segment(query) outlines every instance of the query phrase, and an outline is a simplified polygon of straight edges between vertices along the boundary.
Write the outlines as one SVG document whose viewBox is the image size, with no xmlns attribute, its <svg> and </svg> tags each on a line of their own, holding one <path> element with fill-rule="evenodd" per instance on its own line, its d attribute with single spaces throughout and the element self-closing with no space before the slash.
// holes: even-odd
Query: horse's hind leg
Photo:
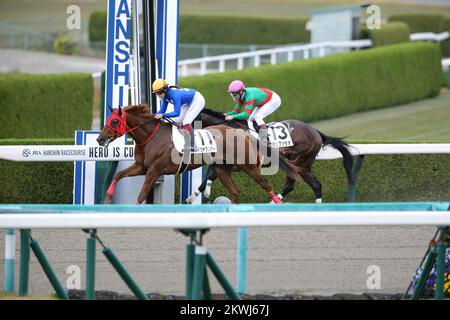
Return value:
<svg viewBox="0 0 450 320">
<path fill-rule="evenodd" d="M 209 199 L 211 188 L 212 182 L 214 182 L 217 178 L 217 177 L 211 167 L 208 167 L 207 171 L 200 186 L 199 186 L 197 190 L 192 193 L 183 203 L 188 204 L 189 204 L 193 203 L 196 198 L 197 198 L 199 194 L 203 192 L 203 196 L 207 199 Z"/>
<path fill-rule="evenodd" d="M 212 168 L 215 174 L 219 179 L 226 189 L 229 191 L 230 195 L 230 199 L 232 203 L 238 203 L 239 191 L 235 184 L 234 183 L 231 176 L 232 171 L 232 167 L 224 166 L 213 166 Z"/>
<path fill-rule="evenodd" d="M 317 203 L 321 203 L 322 201 L 322 185 L 312 172 L 310 167 L 300 170 L 300 174 L 303 179 L 312 189 L 314 193 L 315 197 L 315 202 Z"/>
<path fill-rule="evenodd" d="M 162 172 L 160 172 L 153 167 L 149 167 L 151 168 L 148 168 L 145 176 L 145 180 L 144 182 L 137 200 L 137 204 L 139 204 L 143 203 L 145 199 L 146 199 L 149 192 L 150 192 L 159 176 L 161 176 Z"/>
<path fill-rule="evenodd" d="M 272 188 L 268 182 L 260 173 L 260 169 L 255 165 L 245 165 L 247 166 L 242 166 L 242 170 L 245 172 L 255 181 L 265 190 L 266 190 L 269 196 L 274 203 L 282 203 L 282 202 L 274 193 Z"/>
</svg>

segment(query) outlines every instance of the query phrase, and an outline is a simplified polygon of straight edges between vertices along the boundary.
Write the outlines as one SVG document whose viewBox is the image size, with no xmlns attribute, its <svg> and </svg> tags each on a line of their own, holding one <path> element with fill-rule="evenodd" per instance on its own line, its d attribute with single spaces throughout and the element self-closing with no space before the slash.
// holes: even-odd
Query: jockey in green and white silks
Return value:
<svg viewBox="0 0 450 320">
<path fill-rule="evenodd" d="M 260 129 L 260 138 L 267 141 L 267 128 L 263 119 L 279 108 L 281 104 L 281 99 L 277 93 L 271 90 L 265 88 L 245 87 L 244 83 L 238 79 L 230 83 L 228 90 L 236 104 L 233 111 L 227 113 L 225 119 L 228 120 L 237 119 L 255 121 Z"/>
</svg>

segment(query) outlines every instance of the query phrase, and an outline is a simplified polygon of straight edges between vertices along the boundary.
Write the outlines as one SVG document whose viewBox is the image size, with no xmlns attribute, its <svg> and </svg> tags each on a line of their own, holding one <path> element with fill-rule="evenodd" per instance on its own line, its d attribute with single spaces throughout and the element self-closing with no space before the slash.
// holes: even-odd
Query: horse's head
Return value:
<svg viewBox="0 0 450 320">
<path fill-rule="evenodd" d="M 125 134 L 127 130 L 126 119 L 126 113 L 122 111 L 122 109 L 119 105 L 119 108 L 114 110 L 110 106 L 111 113 L 106 122 L 104 127 L 98 136 L 97 141 L 101 147 L 102 146 L 107 147 L 109 144 L 111 142 Z"/>
<path fill-rule="evenodd" d="M 131 105 L 122 109 L 119 105 L 120 108 L 113 110 L 110 106 L 111 114 L 107 120 L 103 129 L 98 136 L 97 141 L 101 147 L 102 146 L 107 147 L 111 142 L 129 132 L 131 132 L 140 127 L 139 122 L 135 119 L 141 119 L 138 121 L 145 121 L 149 119 L 153 119 L 154 116 L 149 114 L 149 106 L 145 104 L 139 105 Z M 127 113 L 129 116 L 129 120 L 132 125 L 136 125 L 136 127 L 130 129 L 127 124 Z"/>
</svg>

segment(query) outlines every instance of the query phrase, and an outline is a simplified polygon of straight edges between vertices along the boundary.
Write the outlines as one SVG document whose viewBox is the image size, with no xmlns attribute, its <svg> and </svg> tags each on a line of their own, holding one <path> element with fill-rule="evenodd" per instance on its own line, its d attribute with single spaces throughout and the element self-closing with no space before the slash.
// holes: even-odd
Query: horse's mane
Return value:
<svg viewBox="0 0 450 320">
<path fill-rule="evenodd" d="M 148 113 L 150 109 L 148 104 L 140 104 L 138 105 L 129 105 L 123 108 L 124 113 L 125 112 L 132 113 Z"/>
<path fill-rule="evenodd" d="M 233 121 L 225 121 L 225 117 L 223 113 L 206 108 L 203 108 L 200 114 L 205 114 L 214 117 L 218 119 L 223 120 L 223 124 L 234 128 L 244 128 L 248 127 L 247 121 L 245 120 L 236 119 Z"/>
<path fill-rule="evenodd" d="M 149 105 L 147 104 L 140 104 L 138 105 L 130 105 L 123 108 L 122 110 L 127 113 L 136 115 L 140 117 L 151 119 L 155 118 L 154 117 L 154 115 L 149 113 L 150 109 Z"/>
<path fill-rule="evenodd" d="M 221 119 L 224 119 L 225 117 L 222 112 L 215 111 L 211 109 L 205 108 L 203 108 L 201 112 L 202 113 L 207 114 L 207 115 Z"/>
</svg>

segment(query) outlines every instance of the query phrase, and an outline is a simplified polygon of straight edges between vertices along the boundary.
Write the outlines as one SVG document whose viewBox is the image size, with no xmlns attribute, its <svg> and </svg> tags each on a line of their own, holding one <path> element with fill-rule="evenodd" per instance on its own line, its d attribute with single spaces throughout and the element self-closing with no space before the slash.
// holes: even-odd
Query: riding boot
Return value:
<svg viewBox="0 0 450 320">
<path fill-rule="evenodd" d="M 269 142 L 268 139 L 267 130 L 267 126 L 264 124 L 258 126 L 259 128 L 259 134 L 258 138 L 263 142 Z"/>
<path fill-rule="evenodd" d="M 190 148 L 189 148 L 191 152 L 194 152 L 198 150 L 198 149 L 195 145 L 195 140 L 194 131 L 191 124 L 185 124 L 187 125 L 183 125 L 182 128 L 189 136 L 190 138 Z"/>
<path fill-rule="evenodd" d="M 264 124 L 258 126 L 259 130 L 258 135 L 258 137 L 262 144 L 265 144 L 267 149 L 266 150 L 266 156 L 270 158 L 271 154 L 270 142 L 268 138 L 268 134 L 267 132 L 268 130 L 266 125 Z"/>
</svg>

